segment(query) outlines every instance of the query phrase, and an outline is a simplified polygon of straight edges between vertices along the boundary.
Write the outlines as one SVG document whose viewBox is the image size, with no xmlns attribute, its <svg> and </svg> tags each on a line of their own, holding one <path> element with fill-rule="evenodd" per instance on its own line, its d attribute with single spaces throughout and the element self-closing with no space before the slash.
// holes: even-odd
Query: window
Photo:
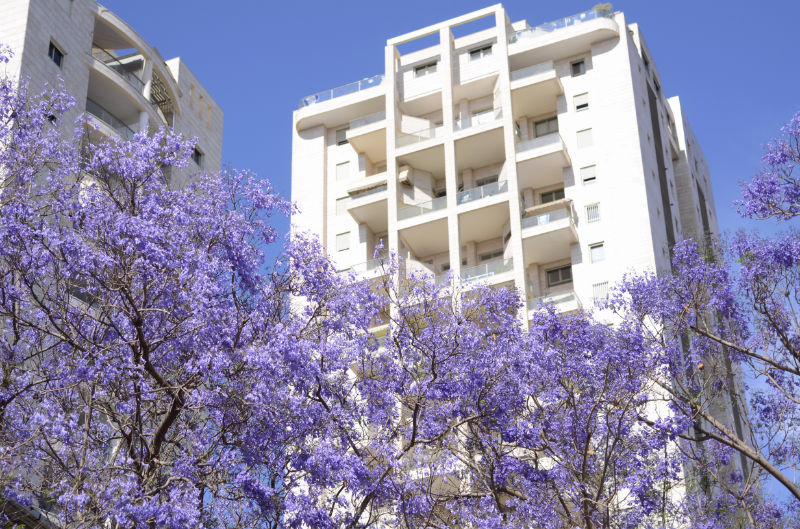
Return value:
<svg viewBox="0 0 800 529">
<path fill-rule="evenodd" d="M 574 107 L 576 111 L 580 111 L 585 110 L 589 108 L 588 93 L 584 93 L 573 96 Z"/>
<path fill-rule="evenodd" d="M 339 181 L 346 180 L 350 178 L 350 162 L 344 162 L 336 165 L 336 180 Z"/>
<path fill-rule="evenodd" d="M 559 268 L 548 270 L 546 272 L 546 278 L 547 286 L 551 287 L 572 282 L 571 265 L 567 265 Z"/>
<path fill-rule="evenodd" d="M 580 174 L 582 181 L 584 185 L 589 184 L 596 182 L 596 165 L 593 165 L 580 168 Z"/>
<path fill-rule="evenodd" d="M 494 176 L 487 177 L 479 179 L 475 181 L 475 187 L 479 187 L 490 184 L 498 182 L 498 175 L 494 175 Z"/>
<path fill-rule="evenodd" d="M 442 189 L 434 191 L 434 194 L 435 198 L 440 198 L 446 196 L 446 191 L 445 189 Z"/>
<path fill-rule="evenodd" d="M 589 147 L 593 145 L 593 139 L 592 128 L 588 128 L 577 132 L 577 144 L 579 148 Z"/>
<path fill-rule="evenodd" d="M 415 77 L 421 77 L 435 73 L 437 71 L 437 67 L 438 61 L 433 62 L 418 66 L 414 68 Z"/>
<path fill-rule="evenodd" d="M 350 249 L 350 232 L 344 232 L 336 236 L 336 250 L 339 252 L 345 251 Z"/>
<path fill-rule="evenodd" d="M 446 264 L 441 265 L 441 272 L 448 272 L 450 269 L 450 264 L 448 263 L 444 263 Z"/>
<path fill-rule="evenodd" d="M 541 203 L 543 204 L 551 202 L 565 198 L 564 188 L 547 192 L 541 193 Z"/>
<path fill-rule="evenodd" d="M 585 61 L 582 59 L 571 63 L 571 73 L 573 77 L 581 75 L 585 73 Z"/>
<path fill-rule="evenodd" d="M 600 220 L 599 203 L 595 203 L 586 206 L 586 214 L 587 222 L 595 222 Z"/>
<path fill-rule="evenodd" d="M 479 261 L 482 262 L 488 261 L 502 256 L 503 252 L 502 248 L 497 250 L 479 255 Z"/>
<path fill-rule="evenodd" d="M 345 198 L 340 198 L 336 200 L 335 212 L 337 216 L 345 214 L 347 212 L 347 208 L 350 201 L 350 197 L 343 197 Z"/>
<path fill-rule="evenodd" d="M 387 163 L 383 162 L 375 166 L 375 174 L 379 174 L 387 171 Z"/>
<path fill-rule="evenodd" d="M 200 167 L 202 166 L 203 156 L 204 156 L 202 152 L 196 147 L 193 150 L 191 157 L 194 162 Z"/>
<path fill-rule="evenodd" d="M 558 132 L 558 123 L 557 116 L 549 119 L 536 122 L 535 125 L 535 136 L 540 137 L 549 134 Z"/>
<path fill-rule="evenodd" d="M 49 44 L 48 55 L 57 66 L 61 67 L 63 63 L 64 53 L 51 41 Z"/>
<path fill-rule="evenodd" d="M 604 243 L 600 242 L 601 243 L 596 243 L 589 246 L 591 261 L 593 263 L 601 262 L 605 260 L 604 249 Z"/>
<path fill-rule="evenodd" d="M 606 300 L 608 296 L 609 285 L 608 281 L 604 281 L 599 283 L 593 284 L 593 300 L 595 304 L 602 302 Z"/>
<path fill-rule="evenodd" d="M 348 130 L 350 126 L 342 128 L 336 130 L 335 135 L 336 145 L 344 145 L 348 143 L 346 135 Z"/>
<path fill-rule="evenodd" d="M 492 45 L 487 45 L 482 47 L 474 49 L 469 52 L 470 57 L 470 61 L 478 60 L 484 57 L 492 55 Z"/>
</svg>

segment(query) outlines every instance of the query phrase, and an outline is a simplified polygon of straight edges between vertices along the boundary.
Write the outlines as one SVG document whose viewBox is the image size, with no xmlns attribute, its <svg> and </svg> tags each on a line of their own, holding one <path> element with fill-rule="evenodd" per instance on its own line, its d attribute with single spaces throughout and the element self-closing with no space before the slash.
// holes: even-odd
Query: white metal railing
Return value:
<svg viewBox="0 0 800 529">
<path fill-rule="evenodd" d="M 91 54 L 95 58 L 122 77 L 130 84 L 141 94 L 144 88 L 144 82 L 134 73 L 127 69 L 126 65 L 119 60 L 119 58 L 113 55 L 108 51 L 102 48 L 97 47 L 93 47 Z"/>
<path fill-rule="evenodd" d="M 349 126 L 349 130 L 356 129 L 385 119 L 386 115 L 385 111 L 381 111 L 350 121 Z"/>
<path fill-rule="evenodd" d="M 507 272 L 513 269 L 513 258 L 509 258 L 492 261 L 468 268 L 461 269 L 461 279 L 465 282 L 475 281 L 488 278 L 501 273 Z"/>
<path fill-rule="evenodd" d="M 300 100 L 299 107 L 301 108 L 356 92 L 381 85 L 384 80 L 384 75 L 380 74 L 375 76 L 334 88 L 313 94 L 305 97 Z"/>
<path fill-rule="evenodd" d="M 440 137 L 443 133 L 443 125 L 437 125 L 409 133 L 398 133 L 396 140 L 396 146 L 399 147 L 410 145 L 430 139 Z"/>
<path fill-rule="evenodd" d="M 573 290 L 553 294 L 534 298 L 527 300 L 527 306 L 528 310 L 535 310 L 546 305 L 551 304 L 558 308 L 571 303 L 575 302 L 580 309 L 581 304 Z"/>
<path fill-rule="evenodd" d="M 521 222 L 523 229 L 536 226 L 542 226 L 564 219 L 569 219 L 574 221 L 574 214 L 571 201 L 567 204 L 563 204 L 548 211 L 543 211 L 540 213 L 536 211 L 526 213 Z"/>
<path fill-rule="evenodd" d="M 510 80 L 513 81 L 533 76 L 539 74 L 554 71 L 554 66 L 552 61 L 548 61 L 530 66 L 513 71 L 510 74 Z"/>
<path fill-rule="evenodd" d="M 506 192 L 508 188 L 508 181 L 499 181 L 487 184 L 471 189 L 459 192 L 456 197 L 457 204 L 463 204 L 491 196 L 497 195 Z"/>
<path fill-rule="evenodd" d="M 599 18 L 609 18 L 613 17 L 613 10 L 599 6 L 591 10 L 543 24 L 516 32 L 510 35 L 508 41 L 512 44 L 521 40 L 536 38 L 540 36 L 548 34 L 556 30 L 564 28 Z"/>
<path fill-rule="evenodd" d="M 554 132 L 549 134 L 517 143 L 516 150 L 519 153 L 539 148 L 555 145 L 562 142 L 559 132 Z"/>
<path fill-rule="evenodd" d="M 485 124 L 496 122 L 502 118 L 502 108 L 493 108 L 472 115 L 466 118 L 454 120 L 454 130 L 458 131 Z"/>
<path fill-rule="evenodd" d="M 423 203 L 413 205 L 409 205 L 398 209 L 397 215 L 399 220 L 407 219 L 427 213 L 443 209 L 447 206 L 446 195 Z"/>
</svg>

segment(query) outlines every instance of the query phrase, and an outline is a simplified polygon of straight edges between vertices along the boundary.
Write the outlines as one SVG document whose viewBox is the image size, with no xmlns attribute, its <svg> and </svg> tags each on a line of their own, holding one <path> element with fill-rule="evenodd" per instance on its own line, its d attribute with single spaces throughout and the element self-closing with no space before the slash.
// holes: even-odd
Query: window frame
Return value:
<svg viewBox="0 0 800 529">
<path fill-rule="evenodd" d="M 571 283 L 573 282 L 572 269 L 571 271 L 572 265 L 570 264 L 568 265 L 564 265 L 545 270 L 545 282 L 548 288 L 565 284 Z M 554 272 L 558 272 L 559 279 L 555 282 L 551 283 L 550 278 L 550 274 Z M 568 271 L 569 277 L 567 278 L 564 277 L 564 270 Z"/>
<path fill-rule="evenodd" d="M 351 234 L 350 230 L 345 232 L 339 233 L 336 236 L 336 249 L 337 253 L 348 251 L 350 250 L 351 240 Z M 346 247 L 340 247 L 340 241 L 346 241 Z"/>
<path fill-rule="evenodd" d="M 605 255 L 605 248 L 604 241 L 603 241 L 587 245 L 589 249 L 589 254 L 590 260 L 592 264 L 602 262 L 606 260 Z M 600 251 L 599 259 L 596 257 L 594 252 L 599 249 Z"/>
<path fill-rule="evenodd" d="M 579 94 L 575 94 L 573 97 L 573 105 L 576 112 L 584 111 L 589 109 L 589 103 L 588 92 L 584 92 Z M 577 102 L 580 100 L 577 98 L 584 98 L 582 103 Z"/>
<path fill-rule="evenodd" d="M 543 137 L 552 134 L 559 133 L 558 120 L 557 116 L 552 117 L 548 118 L 534 122 L 533 132 L 535 138 Z M 555 123 L 555 130 L 549 130 L 550 128 L 548 125 L 548 132 L 539 135 L 538 126 L 545 124 L 549 124 L 551 123 Z"/>
<path fill-rule="evenodd" d="M 585 59 L 581 57 L 581 59 L 570 62 L 570 67 L 571 77 L 575 77 L 583 75 L 586 73 L 586 68 Z M 576 66 L 578 70 L 576 74 L 576 72 Z"/>
<path fill-rule="evenodd" d="M 48 56 L 57 67 L 63 68 L 64 59 L 66 54 L 52 39 L 49 41 L 48 52 Z"/>
<path fill-rule="evenodd" d="M 564 188 L 560 188 L 547 191 L 540 193 L 540 204 L 546 204 L 557 201 L 565 198 L 565 192 Z M 546 196 L 549 200 L 544 200 Z M 562 196 L 556 196 L 560 194 Z"/>
<path fill-rule="evenodd" d="M 349 129 L 349 125 L 335 129 L 335 141 L 337 146 L 347 145 L 349 142 L 347 139 L 347 132 Z M 340 132 L 342 133 L 342 137 L 340 139 Z"/>
<path fill-rule="evenodd" d="M 419 78 L 431 75 L 437 72 L 438 68 L 438 60 L 433 61 L 425 63 L 414 67 L 414 74 L 415 78 Z"/>
<path fill-rule="evenodd" d="M 489 44 L 487 45 L 483 45 L 472 49 L 468 51 L 469 57 L 470 62 L 479 60 L 486 57 L 491 56 L 493 51 L 493 44 Z"/>
<path fill-rule="evenodd" d="M 198 167 L 203 167 L 204 154 L 202 150 L 195 146 L 192 151 L 191 158 Z"/>
<path fill-rule="evenodd" d="M 601 218 L 600 205 L 599 201 L 591 204 L 587 204 L 585 207 L 587 223 L 599 222 Z M 592 218 L 589 213 L 591 208 L 596 208 L 597 213 L 595 218 Z"/>
<path fill-rule="evenodd" d="M 585 166 L 579 169 L 581 180 L 583 185 L 589 185 L 593 184 L 597 182 L 597 173 L 596 164 Z M 588 180 L 584 174 L 584 170 L 589 170 L 587 169 L 592 169 L 592 175 Z"/>
</svg>

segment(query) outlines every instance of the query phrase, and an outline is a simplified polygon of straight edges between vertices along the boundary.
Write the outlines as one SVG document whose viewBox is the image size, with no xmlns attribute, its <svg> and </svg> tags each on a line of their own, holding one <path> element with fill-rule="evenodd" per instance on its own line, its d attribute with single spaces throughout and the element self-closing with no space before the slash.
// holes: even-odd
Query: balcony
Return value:
<svg viewBox="0 0 800 529">
<path fill-rule="evenodd" d="M 508 181 L 498 181 L 457 193 L 456 200 L 458 205 L 464 204 L 492 196 L 498 195 L 504 193 L 508 190 Z"/>
<path fill-rule="evenodd" d="M 385 275 L 391 263 L 388 257 L 379 257 L 368 261 L 352 265 L 348 268 L 340 270 L 340 273 L 350 273 L 361 279 L 371 279 Z"/>
<path fill-rule="evenodd" d="M 98 47 L 94 47 L 91 52 L 93 57 L 101 62 L 110 69 L 127 81 L 139 94 L 143 93 L 144 87 L 144 83 L 131 69 L 131 62 L 143 62 L 142 56 L 138 54 L 131 55 L 124 57 L 116 57 L 106 50 Z M 121 61 L 126 59 L 134 59 L 127 64 Z"/>
<path fill-rule="evenodd" d="M 105 125 L 114 133 L 129 141 L 133 139 L 136 133 L 133 129 L 117 118 L 98 104 L 90 99 L 86 100 L 86 112 L 101 122 L 101 125 Z"/>
<path fill-rule="evenodd" d="M 348 213 L 360 223 L 365 224 L 375 233 L 386 231 L 388 227 L 387 200 L 388 196 L 386 178 L 386 173 L 381 173 L 364 179 L 348 188 L 348 193 L 351 199 L 347 207 Z"/>
<path fill-rule="evenodd" d="M 555 293 L 545 296 L 528 299 L 526 305 L 529 313 L 540 309 L 548 305 L 553 305 L 558 312 L 565 313 L 574 312 L 581 309 L 582 305 L 579 299 L 573 290 L 566 291 Z"/>
<path fill-rule="evenodd" d="M 480 127 L 484 125 L 495 124 L 500 124 L 500 120 L 502 119 L 502 108 L 494 108 L 474 114 L 464 119 L 456 119 L 454 122 L 454 132 L 462 131 Z"/>
<path fill-rule="evenodd" d="M 300 99 L 299 108 L 301 108 L 337 98 L 346 95 L 359 92 L 382 84 L 384 80 L 384 75 L 380 74 L 375 76 L 334 88 L 313 94 Z"/>
<path fill-rule="evenodd" d="M 386 136 L 385 111 L 380 111 L 350 121 L 348 130 L 346 136 L 348 142 L 356 152 L 365 154 L 370 160 L 377 161 L 386 159 Z"/>
<path fill-rule="evenodd" d="M 599 18 L 613 18 L 613 12 L 609 9 L 600 7 L 584 12 L 539 25 L 535 27 L 516 32 L 509 36 L 508 43 L 513 44 L 522 40 L 533 39 L 552 33 L 554 31 Z"/>
<path fill-rule="evenodd" d="M 576 228 L 576 220 L 572 200 L 568 199 L 564 199 L 536 206 L 525 209 L 521 223 L 521 232 L 526 263 L 537 262 L 550 262 L 569 255 L 571 245 L 578 241 L 578 236 Z"/>
<path fill-rule="evenodd" d="M 429 140 L 441 137 L 443 134 L 443 125 L 438 125 L 426 128 L 410 133 L 398 133 L 396 140 L 396 147 L 399 148 L 417 144 Z"/>
<path fill-rule="evenodd" d="M 470 268 L 463 268 L 461 271 L 461 278 L 463 282 L 488 281 L 493 283 L 505 281 L 511 279 L 503 275 L 512 271 L 514 267 L 512 258 L 507 259 L 501 259 L 484 263 Z"/>
<path fill-rule="evenodd" d="M 511 90 L 513 114 L 515 121 L 523 116 L 534 116 L 546 114 L 557 110 L 557 97 L 563 93 L 563 86 L 556 72 L 552 61 L 546 61 L 541 63 L 521 67 L 511 71 L 510 76 L 511 81 L 510 86 Z"/>
<path fill-rule="evenodd" d="M 429 201 L 413 205 L 408 205 L 398 209 L 397 215 L 399 220 L 403 220 L 408 219 L 429 213 L 442 210 L 446 208 L 447 204 L 446 196 L 442 196 Z"/>
<path fill-rule="evenodd" d="M 518 174 L 529 173 L 533 174 L 552 173 L 560 173 L 561 169 L 570 165 L 571 161 L 564 143 L 561 137 L 557 132 L 532 139 L 516 143 L 516 160 L 518 164 Z"/>
</svg>

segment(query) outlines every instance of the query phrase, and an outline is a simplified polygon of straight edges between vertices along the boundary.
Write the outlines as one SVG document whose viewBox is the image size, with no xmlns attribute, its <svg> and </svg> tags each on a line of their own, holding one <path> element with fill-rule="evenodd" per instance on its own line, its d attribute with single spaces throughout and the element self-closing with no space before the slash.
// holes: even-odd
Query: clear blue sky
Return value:
<svg viewBox="0 0 800 529">
<path fill-rule="evenodd" d="M 168 59 L 180 55 L 225 111 L 224 161 L 236 167 L 251 169 L 270 180 L 279 191 L 289 197 L 292 113 L 301 97 L 382 72 L 385 39 L 489 5 L 492 0 L 462 0 L 455 2 L 412 0 L 385 2 L 380 0 L 316 1 L 196 1 L 107 0 L 103 3 L 123 18 Z M 721 230 L 734 229 L 744 225 L 730 206 L 738 196 L 737 182 L 749 178 L 760 166 L 761 147 L 800 106 L 800 67 L 797 56 L 797 22 L 800 18 L 800 1 L 669 1 L 628 0 L 613 2 L 614 8 L 625 12 L 629 22 L 638 22 L 662 77 L 665 95 L 680 95 L 694 130 L 709 161 Z M 512 20 L 526 19 L 533 25 L 592 8 L 593 1 L 556 0 L 538 2 L 513 0 L 504 3 Z M 282 233 L 289 229 L 287 220 L 279 223 Z"/>
</svg>

